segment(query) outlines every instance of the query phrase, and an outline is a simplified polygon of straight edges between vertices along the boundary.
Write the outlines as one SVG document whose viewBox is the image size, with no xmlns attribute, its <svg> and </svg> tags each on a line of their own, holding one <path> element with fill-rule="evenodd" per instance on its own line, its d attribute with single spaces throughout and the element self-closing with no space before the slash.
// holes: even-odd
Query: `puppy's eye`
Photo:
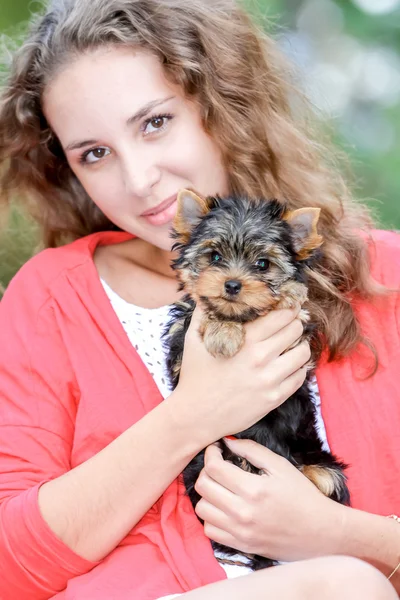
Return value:
<svg viewBox="0 0 400 600">
<path fill-rule="evenodd" d="M 263 272 L 267 271 L 269 266 L 269 261 L 266 259 L 260 259 L 256 261 L 255 266 L 256 267 L 258 271 Z"/>
<path fill-rule="evenodd" d="M 210 259 L 212 264 L 215 264 L 221 262 L 222 258 L 222 257 L 218 252 L 214 251 L 212 251 Z"/>
</svg>

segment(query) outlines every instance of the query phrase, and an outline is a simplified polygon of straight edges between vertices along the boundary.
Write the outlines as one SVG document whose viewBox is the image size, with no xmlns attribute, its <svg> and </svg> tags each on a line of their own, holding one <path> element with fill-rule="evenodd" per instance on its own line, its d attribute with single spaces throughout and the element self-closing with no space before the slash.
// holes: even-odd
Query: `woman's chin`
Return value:
<svg viewBox="0 0 400 600">
<path fill-rule="evenodd" d="M 170 228 L 169 230 L 157 232 L 157 234 L 152 236 L 150 235 L 143 236 L 137 235 L 142 239 L 160 250 L 167 252 L 172 252 L 172 247 L 174 242 L 170 235 Z"/>
</svg>

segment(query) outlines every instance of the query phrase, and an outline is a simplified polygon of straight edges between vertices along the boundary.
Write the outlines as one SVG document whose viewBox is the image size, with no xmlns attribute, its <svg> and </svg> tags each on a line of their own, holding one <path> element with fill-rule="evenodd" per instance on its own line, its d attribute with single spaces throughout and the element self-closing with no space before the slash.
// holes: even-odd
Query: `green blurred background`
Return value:
<svg viewBox="0 0 400 600">
<path fill-rule="evenodd" d="M 334 128 L 336 143 L 349 154 L 356 183 L 356 196 L 372 205 L 382 227 L 400 228 L 400 0 L 248 0 L 249 4 L 270 17 L 279 43 L 284 51 L 295 62 L 304 90 L 315 106 L 320 118 Z M 2 226 L 0 238 L 0 282 L 5 286 L 18 268 L 33 253 L 36 243 L 34 227 L 15 210 L 6 224 Z M 39 5 L 31 0 L 0 0 L 0 33 L 3 43 L 20 36 L 29 15 Z"/>
</svg>

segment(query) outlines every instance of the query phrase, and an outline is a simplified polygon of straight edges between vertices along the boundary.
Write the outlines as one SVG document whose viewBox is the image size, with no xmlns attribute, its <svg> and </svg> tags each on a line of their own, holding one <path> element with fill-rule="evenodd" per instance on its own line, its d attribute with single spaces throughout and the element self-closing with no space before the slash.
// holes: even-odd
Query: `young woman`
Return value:
<svg viewBox="0 0 400 600">
<path fill-rule="evenodd" d="M 366 210 L 353 202 L 342 180 L 327 163 L 325 152 L 296 123 L 289 107 L 290 92 L 279 52 L 232 0 L 66 0 L 55 2 L 37 22 L 13 62 L 0 105 L 1 190 L 6 201 L 11 195 L 26 198 L 41 227 L 45 249 L 27 263 L 12 281 L 1 304 L 0 405 L 0 598 L 36 599 L 154 599 L 184 593 L 193 600 L 244 597 L 285 599 L 396 598 L 388 578 L 400 591 L 400 524 L 387 516 L 400 511 L 400 420 L 397 366 L 400 351 L 398 290 L 400 279 L 400 240 L 395 233 L 372 231 Z M 284 401 L 303 383 L 310 350 L 306 343 L 285 352 L 303 332 L 296 311 L 277 311 L 247 326 L 246 345 L 232 360 L 215 360 L 205 350 L 197 333 L 201 307 L 197 308 L 186 341 L 180 384 L 171 395 L 166 388 L 160 332 L 170 304 L 180 297 L 171 267 L 171 222 L 175 214 L 177 191 L 189 187 L 204 195 L 241 193 L 286 201 L 290 207 L 315 206 L 321 208 L 320 231 L 324 239 L 324 254 L 310 281 L 310 297 L 316 304 L 321 343 L 314 392 L 322 407 L 321 436 L 347 464 L 353 508 L 331 502 L 288 462 L 251 442 L 232 440 L 232 449 L 268 471 L 269 477 L 252 476 L 223 461 L 214 441 L 246 428 Z M 231 545 L 242 552 L 257 552 L 289 564 L 255 573 L 219 565 L 212 551 L 209 538 Z M 200 525 L 178 476 L 198 450 L 207 447 L 206 465 L 198 483 Z"/>
</svg>

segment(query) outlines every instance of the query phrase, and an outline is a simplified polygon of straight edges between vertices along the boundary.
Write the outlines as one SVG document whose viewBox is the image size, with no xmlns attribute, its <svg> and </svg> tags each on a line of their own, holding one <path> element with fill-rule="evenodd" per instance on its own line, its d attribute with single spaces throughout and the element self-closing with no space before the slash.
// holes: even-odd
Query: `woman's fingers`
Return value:
<svg viewBox="0 0 400 600">
<path fill-rule="evenodd" d="M 204 532 L 207 537 L 212 540 L 216 542 L 232 548 L 238 548 L 238 541 L 234 535 L 225 530 L 218 527 L 211 523 L 205 522 L 204 527 Z"/>
<path fill-rule="evenodd" d="M 268 448 L 251 440 L 245 439 L 225 439 L 225 442 L 232 451 L 239 456 L 244 458 L 255 467 L 265 472 L 266 474 L 281 470 L 283 458 Z"/>
<path fill-rule="evenodd" d="M 295 393 L 303 384 L 306 378 L 308 369 L 306 365 L 305 365 L 293 373 L 281 382 L 281 383 L 278 387 L 278 394 L 282 399 L 281 403 L 282 403 Z"/>
<path fill-rule="evenodd" d="M 307 342 L 300 345 L 270 364 L 266 377 L 266 384 L 269 388 L 270 411 L 284 403 L 289 398 L 302 386 L 306 378 L 308 369 L 304 362 L 309 361 L 309 348 Z"/>
<path fill-rule="evenodd" d="M 257 342 L 265 340 L 269 338 L 280 331 L 292 322 L 297 316 L 300 311 L 300 307 L 295 309 L 281 309 L 272 311 L 265 316 L 259 318 L 254 321 L 247 324 L 246 327 L 246 338 L 251 342 Z"/>
<path fill-rule="evenodd" d="M 204 521 L 205 523 L 209 523 L 223 530 L 227 530 L 229 527 L 229 523 L 231 520 L 224 511 L 219 509 L 215 504 L 203 498 L 196 504 L 195 511 L 198 517 Z"/>
<path fill-rule="evenodd" d="M 310 359 L 311 355 L 310 347 L 308 341 L 304 341 L 299 344 L 285 353 L 280 355 L 274 360 L 269 362 L 271 368 L 270 369 L 272 376 L 276 377 L 276 381 L 283 381 L 302 368 L 307 364 Z"/>
<path fill-rule="evenodd" d="M 215 443 L 207 447 L 205 454 L 205 465 L 196 483 L 195 490 L 202 496 L 207 496 L 208 500 L 218 506 L 222 498 L 224 505 L 228 504 L 233 505 L 235 500 L 234 495 L 242 493 L 243 482 L 241 483 L 240 475 L 245 472 L 240 470 L 231 463 L 223 459 L 221 450 Z"/>
<path fill-rule="evenodd" d="M 205 465 L 200 475 L 195 487 L 200 496 L 205 497 L 216 506 L 225 510 L 227 506 L 231 514 L 237 514 L 240 510 L 237 501 L 237 497 L 242 497 L 248 488 L 254 480 L 254 476 L 250 473 L 243 470 L 222 458 L 221 450 L 214 444 L 206 448 L 205 461 Z"/>
<path fill-rule="evenodd" d="M 256 345 L 257 353 L 260 359 L 261 364 L 272 361 L 284 353 L 298 342 L 303 334 L 304 329 L 301 321 L 296 318 L 279 331 L 267 339 L 260 342 Z"/>
<path fill-rule="evenodd" d="M 235 501 L 233 488 L 238 492 L 240 488 L 235 481 L 235 473 L 230 474 L 228 468 L 228 474 L 224 473 L 227 466 L 233 467 L 233 464 L 226 463 L 222 458 L 222 465 L 221 469 L 213 469 L 214 474 L 217 479 L 214 479 L 208 475 L 206 467 L 201 473 L 195 485 L 195 489 L 200 496 L 204 497 L 216 507 L 227 506 L 232 505 Z"/>
</svg>

